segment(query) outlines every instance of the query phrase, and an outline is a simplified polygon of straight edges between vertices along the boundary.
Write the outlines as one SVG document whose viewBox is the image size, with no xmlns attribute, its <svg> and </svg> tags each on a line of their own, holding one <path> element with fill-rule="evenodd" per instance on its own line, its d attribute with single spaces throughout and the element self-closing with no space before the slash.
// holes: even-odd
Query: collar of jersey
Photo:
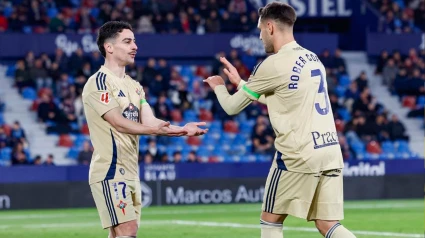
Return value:
<svg viewBox="0 0 425 238">
<path fill-rule="evenodd" d="M 120 78 L 116 75 L 110 70 L 106 67 L 103 65 L 102 64 L 100 71 L 101 71 L 112 76 L 117 79 L 122 79 Z M 125 79 L 127 76 L 127 74 L 125 74 L 123 79 Z"/>
<path fill-rule="evenodd" d="M 282 51 L 286 49 L 291 48 L 298 45 L 296 41 L 294 41 L 296 40 L 292 41 L 283 45 L 279 51 Z"/>
</svg>

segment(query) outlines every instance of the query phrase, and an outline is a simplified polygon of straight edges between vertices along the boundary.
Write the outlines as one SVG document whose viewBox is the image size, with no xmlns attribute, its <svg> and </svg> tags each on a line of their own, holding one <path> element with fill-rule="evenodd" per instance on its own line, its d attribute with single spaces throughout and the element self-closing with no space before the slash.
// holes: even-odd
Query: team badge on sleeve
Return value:
<svg viewBox="0 0 425 238">
<path fill-rule="evenodd" d="M 137 88 L 136 91 L 136 92 L 140 97 L 141 91 L 141 90 Z"/>
<path fill-rule="evenodd" d="M 100 97 L 101 102 L 104 102 L 102 103 L 108 104 L 110 101 L 109 97 L 109 93 L 107 92 L 105 92 L 101 94 L 101 99 Z"/>
</svg>

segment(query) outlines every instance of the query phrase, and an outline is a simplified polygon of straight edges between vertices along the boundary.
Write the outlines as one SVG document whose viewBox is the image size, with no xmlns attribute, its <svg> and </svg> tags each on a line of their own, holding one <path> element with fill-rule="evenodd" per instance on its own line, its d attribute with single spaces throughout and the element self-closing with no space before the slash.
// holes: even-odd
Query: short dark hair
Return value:
<svg viewBox="0 0 425 238">
<path fill-rule="evenodd" d="M 127 29 L 133 31 L 132 27 L 129 23 L 122 21 L 109 21 L 100 27 L 97 38 L 97 43 L 99 50 L 104 58 L 105 56 L 106 58 L 106 52 L 104 46 L 105 41 L 112 38 L 116 38 L 118 34 L 119 33 L 120 33 L 125 29 Z"/>
<path fill-rule="evenodd" d="M 287 25 L 291 27 L 293 26 L 295 22 L 297 17 L 294 8 L 289 5 L 285 3 L 275 2 L 273 2 L 268 4 L 264 7 L 262 7 L 258 10 L 259 16 L 262 20 L 265 19 L 269 19 L 274 20 L 283 24 Z"/>
</svg>

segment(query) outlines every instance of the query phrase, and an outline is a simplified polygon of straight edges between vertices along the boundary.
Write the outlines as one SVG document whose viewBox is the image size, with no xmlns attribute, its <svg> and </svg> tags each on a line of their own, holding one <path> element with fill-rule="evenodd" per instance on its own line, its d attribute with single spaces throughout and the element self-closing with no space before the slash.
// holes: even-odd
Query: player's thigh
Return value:
<svg viewBox="0 0 425 238">
<path fill-rule="evenodd" d="M 141 185 L 140 181 L 133 181 L 132 186 L 132 198 L 134 210 L 137 218 L 137 222 L 138 226 L 140 225 L 140 221 L 142 205 L 142 200 Z"/>
<path fill-rule="evenodd" d="M 128 185 L 128 181 L 106 180 L 90 185 L 93 197 L 100 217 L 103 228 L 107 228 L 113 226 L 133 220 L 137 220 L 135 209 L 133 205 L 132 196 L 131 190 Z"/>
<path fill-rule="evenodd" d="M 122 236 L 129 237 L 127 236 L 133 237 L 131 236 L 137 237 L 138 225 L 136 220 L 133 220 L 122 223 L 121 223 L 113 228 L 117 238 Z"/>
<path fill-rule="evenodd" d="M 286 214 L 302 218 L 306 218 L 318 183 L 320 178 L 317 174 L 308 174 L 291 172 L 274 168 L 272 168 L 269 173 L 266 184 L 263 200 L 262 210 L 265 212 L 275 214 Z"/>
<path fill-rule="evenodd" d="M 343 176 L 342 169 L 333 170 L 325 171 L 322 174 L 316 191 L 311 209 L 309 213 L 308 220 L 319 220 L 338 221 L 344 219 L 343 204 Z"/>
</svg>

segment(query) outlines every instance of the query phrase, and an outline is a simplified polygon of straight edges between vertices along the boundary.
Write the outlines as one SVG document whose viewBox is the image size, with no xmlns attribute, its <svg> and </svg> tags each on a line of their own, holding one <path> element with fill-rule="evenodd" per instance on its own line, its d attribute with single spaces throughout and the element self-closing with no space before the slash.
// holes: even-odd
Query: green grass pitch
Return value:
<svg viewBox="0 0 425 238">
<path fill-rule="evenodd" d="M 232 204 L 226 205 L 169 206 L 165 207 L 150 207 L 142 209 L 142 223 L 137 237 L 191 238 L 260 238 L 259 224 L 260 204 Z M 0 238 L 107 238 L 108 232 L 101 229 L 99 218 L 96 210 L 92 208 L 85 209 L 58 209 L 14 211 L 0 211 Z M 345 218 L 342 223 L 360 238 L 389 237 L 424 237 L 424 204 L 423 200 L 378 200 L 376 201 L 350 201 L 345 203 Z M 320 238 L 319 233 L 315 231 L 314 224 L 300 219 L 288 217 L 284 226 L 284 237 L 311 238 Z"/>
</svg>

